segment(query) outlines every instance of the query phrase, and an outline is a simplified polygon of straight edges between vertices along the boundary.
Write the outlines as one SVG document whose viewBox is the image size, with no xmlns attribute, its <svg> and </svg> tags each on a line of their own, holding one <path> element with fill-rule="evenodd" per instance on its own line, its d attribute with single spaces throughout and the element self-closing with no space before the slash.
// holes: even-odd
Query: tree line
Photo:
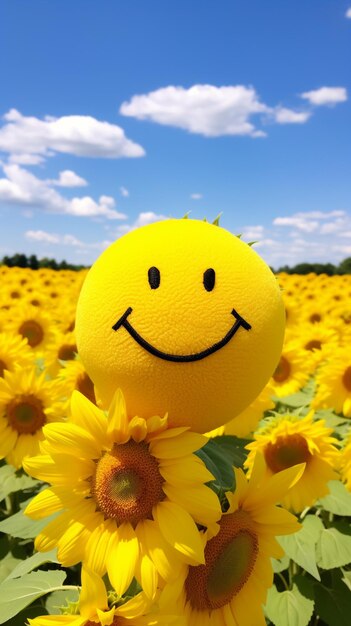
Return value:
<svg viewBox="0 0 351 626">
<path fill-rule="evenodd" d="M 0 262 L 0 264 L 9 267 L 13 267 L 28 268 L 33 270 L 37 270 L 43 268 L 49 268 L 55 270 L 69 270 L 78 271 L 87 267 L 83 265 L 74 265 L 63 260 L 59 262 L 52 258 L 45 257 L 40 259 L 39 260 L 35 254 L 28 256 L 22 253 L 17 253 L 11 256 L 4 256 Z"/>
<path fill-rule="evenodd" d="M 68 263 L 64 260 L 59 262 L 54 259 L 45 257 L 40 259 L 34 254 L 29 256 L 19 253 L 9 256 L 4 256 L 0 262 L 1 265 L 5 265 L 9 267 L 14 267 L 29 268 L 35 270 L 42 268 L 49 268 L 55 270 L 71 270 L 78 271 L 87 267 L 83 265 L 76 265 Z M 274 273 L 284 272 L 290 274 L 296 274 L 305 275 L 311 273 L 319 274 L 336 275 L 351 274 L 351 257 L 346 258 L 337 265 L 330 263 L 300 263 L 292 267 L 285 265 L 276 270 L 272 269 Z"/>
</svg>

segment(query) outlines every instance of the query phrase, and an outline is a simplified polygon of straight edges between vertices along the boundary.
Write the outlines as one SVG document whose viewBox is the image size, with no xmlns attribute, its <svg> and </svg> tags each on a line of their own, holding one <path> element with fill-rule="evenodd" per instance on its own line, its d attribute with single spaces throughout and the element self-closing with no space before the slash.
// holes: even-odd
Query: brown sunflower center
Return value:
<svg viewBox="0 0 351 626">
<path fill-rule="evenodd" d="M 344 372 L 342 379 L 342 381 L 345 387 L 348 391 L 351 391 L 351 366 L 348 366 Z"/>
<path fill-rule="evenodd" d="M 128 522 L 135 526 L 141 520 L 151 518 L 153 506 L 165 498 L 162 487 L 164 480 L 159 471 L 157 459 L 150 454 L 148 446 L 145 442 L 137 443 L 131 440 L 124 444 L 115 444 L 111 452 L 104 454 L 97 463 L 95 474 L 92 481 L 92 493 L 100 511 L 104 513 L 105 517 L 115 519 L 117 523 Z"/>
<path fill-rule="evenodd" d="M 250 520 L 244 511 L 236 511 L 235 513 L 223 516 L 220 522 L 220 532 L 207 543 L 205 550 L 205 565 L 195 566 L 190 566 L 185 585 L 186 597 L 194 610 L 212 610 L 220 608 L 227 604 L 238 594 L 250 577 L 254 568 L 258 554 L 258 539 L 250 524 Z"/>
<path fill-rule="evenodd" d="M 321 350 L 322 344 L 320 340 L 311 340 L 305 345 L 305 349 L 311 351 L 314 349 Z"/>
<path fill-rule="evenodd" d="M 10 292 L 10 297 L 13 299 L 18 299 L 22 296 L 21 295 L 18 291 L 15 290 Z"/>
<path fill-rule="evenodd" d="M 44 332 L 42 327 L 37 321 L 33 320 L 25 320 L 21 325 L 19 329 L 19 333 L 28 340 L 28 342 L 31 347 L 35 347 L 39 345 L 42 341 L 44 337 Z"/>
<path fill-rule="evenodd" d="M 276 369 L 273 375 L 273 379 L 277 382 L 283 382 L 289 378 L 291 370 L 291 367 L 289 362 L 285 356 L 281 356 L 280 360 Z"/>
<path fill-rule="evenodd" d="M 320 314 L 318 313 L 312 313 L 309 317 L 309 321 L 312 323 L 316 323 L 320 322 L 322 318 Z"/>
<path fill-rule="evenodd" d="M 77 346 L 74 344 L 63 344 L 60 348 L 58 352 L 58 359 L 61 360 L 65 361 L 70 360 L 74 360 L 77 352 Z"/>
<path fill-rule="evenodd" d="M 76 389 L 89 399 L 92 403 L 96 404 L 96 398 L 95 394 L 94 385 L 92 381 L 86 372 L 83 372 L 78 378 L 76 384 Z"/>
<path fill-rule="evenodd" d="M 3 378 L 4 376 L 4 371 L 7 370 L 7 365 L 4 361 L 0 359 L 0 378 Z"/>
<path fill-rule="evenodd" d="M 264 452 L 266 463 L 273 473 L 278 472 L 303 462 L 307 462 L 311 455 L 310 454 L 307 443 L 304 437 L 299 434 L 279 436 L 275 443 L 269 442 L 266 446 Z"/>
<path fill-rule="evenodd" d="M 43 408 L 42 401 L 38 398 L 31 394 L 21 394 L 20 396 L 13 398 L 7 406 L 6 411 L 9 425 L 20 434 L 33 434 L 39 430 L 46 422 L 46 417 Z"/>
</svg>

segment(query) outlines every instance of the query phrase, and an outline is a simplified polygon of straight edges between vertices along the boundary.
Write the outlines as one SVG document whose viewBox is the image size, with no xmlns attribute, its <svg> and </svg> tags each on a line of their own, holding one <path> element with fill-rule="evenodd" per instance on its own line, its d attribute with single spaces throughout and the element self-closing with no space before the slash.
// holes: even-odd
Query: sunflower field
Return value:
<svg viewBox="0 0 351 626">
<path fill-rule="evenodd" d="M 146 419 L 129 414 L 121 389 L 117 390 L 108 410 L 103 410 L 98 394 L 80 359 L 75 342 L 75 309 L 86 272 L 0 267 L 0 624 L 15 626 L 173 626 L 350 626 L 351 608 L 351 276 L 278 275 L 286 310 L 286 334 L 280 361 L 270 381 L 255 401 L 231 422 L 205 435 L 168 425 L 167 415 Z"/>
</svg>

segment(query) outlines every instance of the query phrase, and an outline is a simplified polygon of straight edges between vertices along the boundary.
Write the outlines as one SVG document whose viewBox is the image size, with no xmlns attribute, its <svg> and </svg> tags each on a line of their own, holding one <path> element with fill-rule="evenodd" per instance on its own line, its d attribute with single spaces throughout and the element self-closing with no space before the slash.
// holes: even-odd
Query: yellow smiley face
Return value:
<svg viewBox="0 0 351 626">
<path fill-rule="evenodd" d="M 202 221 L 170 219 L 140 228 L 120 238 L 105 251 L 90 269 L 82 289 L 77 308 L 76 330 L 78 350 L 87 371 L 97 388 L 98 396 L 107 408 L 117 387 L 122 388 L 130 415 L 146 417 L 168 413 L 170 425 L 188 425 L 197 432 L 206 432 L 231 420 L 253 401 L 265 385 L 277 365 L 283 342 L 285 314 L 279 287 L 270 269 L 250 247 L 225 229 Z"/>
</svg>

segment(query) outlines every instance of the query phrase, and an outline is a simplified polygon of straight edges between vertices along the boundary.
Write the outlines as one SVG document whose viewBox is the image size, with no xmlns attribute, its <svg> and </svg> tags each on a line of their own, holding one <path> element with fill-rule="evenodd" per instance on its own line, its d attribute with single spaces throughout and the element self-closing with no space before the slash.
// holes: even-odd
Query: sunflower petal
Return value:
<svg viewBox="0 0 351 626">
<path fill-rule="evenodd" d="M 132 526 L 129 524 L 122 524 L 118 529 L 118 538 L 115 539 L 112 545 L 107 564 L 107 568 L 110 580 L 118 595 L 122 596 L 130 584 L 133 579 L 139 556 L 139 543 Z"/>
<path fill-rule="evenodd" d="M 96 609 L 108 610 L 108 600 L 105 585 L 101 577 L 87 567 L 83 565 L 81 574 L 82 586 L 79 603 L 80 612 L 82 616 L 89 620 L 93 619 L 96 615 Z"/>
<path fill-rule="evenodd" d="M 183 555 L 185 561 L 191 564 L 204 563 L 204 547 L 198 530 L 195 523 L 190 514 L 177 504 L 172 502 L 163 501 L 154 507 L 153 512 L 154 519 L 158 522 L 162 535 L 171 546 Z"/>
</svg>

